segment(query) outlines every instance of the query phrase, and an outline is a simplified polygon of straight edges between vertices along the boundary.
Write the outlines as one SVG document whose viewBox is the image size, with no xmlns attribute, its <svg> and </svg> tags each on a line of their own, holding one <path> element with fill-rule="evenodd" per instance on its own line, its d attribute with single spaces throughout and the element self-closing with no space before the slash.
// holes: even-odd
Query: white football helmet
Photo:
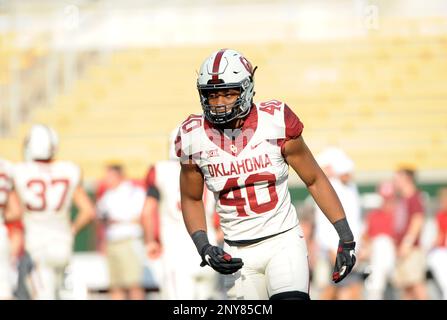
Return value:
<svg viewBox="0 0 447 320">
<path fill-rule="evenodd" d="M 351 173 L 354 171 L 354 163 L 352 159 L 341 149 L 337 147 L 329 147 L 324 149 L 321 153 L 317 155 L 316 159 L 321 168 L 330 167 L 332 171 L 331 172 L 336 176 L 340 176 L 344 174 Z"/>
<path fill-rule="evenodd" d="M 253 69 L 251 63 L 240 53 L 231 49 L 221 49 L 208 57 L 203 63 L 198 74 L 197 85 L 204 114 L 209 121 L 215 124 L 221 124 L 226 123 L 236 118 L 241 118 L 245 116 L 249 113 L 253 102 L 254 90 L 254 73 L 256 68 Z M 225 108 L 225 112 L 212 112 L 208 100 L 208 94 L 210 90 L 223 89 L 230 89 L 235 88 L 240 89 L 240 95 L 231 110 L 227 110 L 228 105 L 218 106 Z"/>
<path fill-rule="evenodd" d="M 58 137 L 56 132 L 51 128 L 45 125 L 37 124 L 32 126 L 28 135 L 25 141 L 24 149 L 25 157 L 25 161 L 44 160 L 51 160 L 54 156 L 56 152 L 58 144 Z"/>
</svg>

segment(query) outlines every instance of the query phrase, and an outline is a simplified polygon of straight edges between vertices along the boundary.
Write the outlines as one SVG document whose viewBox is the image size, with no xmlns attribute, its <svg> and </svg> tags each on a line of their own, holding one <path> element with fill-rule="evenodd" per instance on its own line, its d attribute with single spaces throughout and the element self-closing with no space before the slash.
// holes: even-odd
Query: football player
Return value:
<svg viewBox="0 0 447 320">
<path fill-rule="evenodd" d="M 204 61 L 198 74 L 197 86 L 203 111 L 203 115 L 191 115 L 181 125 L 176 141 L 177 153 L 182 162 L 180 176 L 181 204 L 185 224 L 202 259 L 202 265 L 208 265 L 222 274 L 226 274 L 225 281 L 228 299 L 309 299 L 309 273 L 306 243 L 287 187 L 289 164 L 298 174 L 321 209 L 335 228 L 339 236 L 338 251 L 333 274 L 333 282 L 339 282 L 351 271 L 355 263 L 355 242 L 340 201 L 325 175 L 318 165 L 302 137 L 303 125 L 300 120 L 286 104 L 276 100 L 254 103 L 254 69 L 249 61 L 240 53 L 234 50 L 223 49 L 213 53 Z M 214 194 L 217 201 L 216 209 L 219 214 L 225 241 L 223 249 L 208 243 L 202 195 L 204 182 Z"/>
<path fill-rule="evenodd" d="M 10 200 L 20 204 L 20 218 L 23 218 L 25 229 L 25 248 L 32 258 L 34 267 L 31 277 L 31 286 L 30 291 L 33 298 L 48 300 L 58 298 L 58 290 L 62 285 L 64 268 L 68 263 L 72 253 L 74 237 L 77 233 L 94 218 L 94 207 L 82 185 L 81 172 L 80 167 L 71 162 L 54 160 L 58 143 L 57 133 L 51 128 L 39 124 L 32 127 L 25 141 L 24 149 L 26 161 L 19 163 L 14 167 L 13 180 L 14 189 L 11 193 Z M 72 223 L 70 217 L 70 209 L 73 202 L 79 210 L 76 218 Z"/>
<path fill-rule="evenodd" d="M 158 211 L 160 224 L 159 232 L 161 245 L 161 259 L 163 273 L 161 283 L 162 296 L 164 299 L 185 300 L 217 298 L 217 279 L 216 274 L 213 270 L 200 268 L 200 259 L 185 227 L 183 220 L 180 202 L 180 187 L 179 183 L 180 167 L 179 158 L 176 156 L 174 142 L 178 131 L 178 127 L 170 134 L 169 145 L 169 160 L 159 161 L 150 168 L 146 177 L 147 195 L 143 212 L 146 221 L 151 221 L 147 224 L 146 233 L 150 237 L 146 240 L 149 257 L 156 257 L 160 250 L 154 236 L 155 235 L 153 214 Z M 212 193 L 206 189 L 203 198 L 208 225 L 208 236 L 212 244 L 216 244 L 216 233 L 212 224 L 212 217 L 215 211 L 215 201 Z"/>
</svg>

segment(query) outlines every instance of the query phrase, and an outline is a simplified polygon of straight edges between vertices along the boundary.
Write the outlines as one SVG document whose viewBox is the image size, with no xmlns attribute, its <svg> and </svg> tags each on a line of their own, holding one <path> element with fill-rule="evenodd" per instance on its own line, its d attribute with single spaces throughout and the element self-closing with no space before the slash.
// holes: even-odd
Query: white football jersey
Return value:
<svg viewBox="0 0 447 320">
<path fill-rule="evenodd" d="M 178 249 L 179 241 L 182 245 L 190 247 L 195 252 L 196 250 L 191 240 L 184 223 L 181 209 L 180 186 L 179 182 L 180 170 L 180 165 L 179 161 L 169 160 L 157 162 L 151 169 L 148 174 L 148 185 L 156 187 L 160 195 L 159 210 L 161 235 L 160 233 L 161 240 L 164 246 L 172 245 Z M 205 186 L 203 200 L 205 208 L 206 217 L 208 226 L 207 227 L 208 236 L 211 243 L 215 244 L 215 231 L 212 225 L 213 219 L 213 215 L 215 211 L 215 202 L 213 194 Z M 178 253 L 178 250 L 173 251 Z"/>
<path fill-rule="evenodd" d="M 303 128 L 302 123 L 288 106 L 276 99 L 255 104 L 244 122 L 242 129 L 219 131 L 201 115 L 192 115 L 184 121 L 179 131 L 179 135 L 176 141 L 177 153 L 184 160 L 191 159 L 199 166 L 203 174 L 207 186 L 214 194 L 217 204 L 217 211 L 220 216 L 221 226 L 226 240 L 235 241 L 252 240 L 270 236 L 290 229 L 299 224 L 295 208 L 292 204 L 287 184 L 288 178 L 288 165 L 283 157 L 282 148 L 286 140 L 299 137 Z"/>
<path fill-rule="evenodd" d="M 19 197 L 24 211 L 25 238 L 25 244 L 27 248 L 36 247 L 45 245 L 49 242 L 62 241 L 69 243 L 72 241 L 70 212 L 71 205 L 74 192 L 80 183 L 81 177 L 80 168 L 74 163 L 62 161 L 56 161 L 52 162 L 23 162 L 15 165 L 13 178 L 14 186 Z"/>
<path fill-rule="evenodd" d="M 8 161 L 0 159 L 0 227 L 4 222 L 4 216 L 8 195 L 12 188 L 12 181 L 11 179 L 12 175 L 13 165 Z"/>
</svg>

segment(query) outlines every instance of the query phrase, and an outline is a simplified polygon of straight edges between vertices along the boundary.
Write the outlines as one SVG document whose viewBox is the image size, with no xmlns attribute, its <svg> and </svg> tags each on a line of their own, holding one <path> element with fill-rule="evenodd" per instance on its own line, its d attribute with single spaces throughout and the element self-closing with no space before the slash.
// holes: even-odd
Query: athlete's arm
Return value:
<svg viewBox="0 0 447 320">
<path fill-rule="evenodd" d="M 144 232 L 145 238 L 145 242 L 147 243 L 155 241 L 155 223 L 154 218 L 158 209 L 158 200 L 151 196 L 146 196 L 141 216 L 142 224 Z"/>
<path fill-rule="evenodd" d="M 346 217 L 343 208 L 339 199 L 328 179 L 317 163 L 301 135 L 299 138 L 287 140 L 284 145 L 283 153 L 286 160 L 303 181 L 319 207 L 329 220 L 332 224 L 333 223 Z"/>
<path fill-rule="evenodd" d="M 156 166 L 151 166 L 145 178 L 146 196 L 141 216 L 142 224 L 144 232 L 145 238 L 145 243 L 147 244 L 156 243 L 156 229 L 157 231 L 156 219 L 159 209 L 160 193 L 157 187 L 156 182 Z"/>
<path fill-rule="evenodd" d="M 158 211 L 158 201 L 154 196 L 147 195 L 145 201 L 142 212 L 141 216 L 141 220 L 144 232 L 145 241 L 146 247 L 146 251 L 149 258 L 154 259 L 159 257 L 161 253 L 161 248 L 160 243 L 156 241 L 156 228 L 154 218 Z"/>
<path fill-rule="evenodd" d="M 338 282 L 344 279 L 350 272 L 354 266 L 356 261 L 354 252 L 355 246 L 354 237 L 346 219 L 344 211 L 340 201 L 335 191 L 326 176 L 318 165 L 311 152 L 300 135 L 299 137 L 285 141 L 282 149 L 285 160 L 288 162 L 303 181 L 319 207 L 325 215 L 334 226 L 340 238 L 338 246 L 337 254 L 332 278 L 334 282 Z"/>
<path fill-rule="evenodd" d="M 240 258 L 233 258 L 221 248 L 210 244 L 207 236 L 206 217 L 202 198 L 204 185 L 204 179 L 199 167 L 194 164 L 188 164 L 182 163 L 180 177 L 181 204 L 183 217 L 186 227 L 198 251 L 202 258 L 201 266 L 209 265 L 215 270 L 223 274 L 231 274 L 237 271 L 244 265 Z"/>
<path fill-rule="evenodd" d="M 180 181 L 181 203 L 183 218 L 187 229 L 190 235 L 200 230 L 207 231 L 204 205 L 202 200 L 204 184 L 204 179 L 200 169 L 196 164 L 187 164 L 181 163 Z"/>
<path fill-rule="evenodd" d="M 5 213 L 4 213 L 6 222 L 7 221 L 12 221 L 21 220 L 23 215 L 23 210 L 22 210 L 19 198 L 15 190 L 13 190 L 8 194 L 8 198 L 7 200 Z"/>
<path fill-rule="evenodd" d="M 74 193 L 74 198 L 73 196 L 74 203 L 79 210 L 75 220 L 72 224 L 72 229 L 73 235 L 76 235 L 80 230 L 94 219 L 95 215 L 95 210 L 92 202 L 83 188 L 80 184 L 76 189 Z"/>
<path fill-rule="evenodd" d="M 398 249 L 398 256 L 404 257 L 408 255 L 413 247 L 423 228 L 424 222 L 424 213 L 420 212 L 413 215 L 410 220 L 408 230 L 405 234 L 400 245 Z"/>
</svg>

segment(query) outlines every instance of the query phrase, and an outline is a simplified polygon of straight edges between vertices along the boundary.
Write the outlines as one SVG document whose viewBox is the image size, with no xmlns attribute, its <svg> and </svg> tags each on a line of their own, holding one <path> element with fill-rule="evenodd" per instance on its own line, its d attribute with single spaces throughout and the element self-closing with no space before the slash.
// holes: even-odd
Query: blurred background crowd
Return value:
<svg viewBox="0 0 447 320">
<path fill-rule="evenodd" d="M 170 133 L 188 114 L 201 112 L 196 86 L 196 72 L 203 58 L 221 47 L 233 48 L 243 53 L 257 68 L 255 101 L 277 99 L 286 102 L 304 123 L 304 136 L 340 198 L 358 242 L 356 271 L 339 285 L 332 285 L 330 278 L 335 249 L 327 231 L 328 224 L 296 175 L 290 174 L 290 191 L 308 242 L 312 299 L 447 299 L 447 142 L 447 2 L 440 0 L 336 0 L 332 1 L 248 0 L 171 0 L 167 1 L 69 0 L 0 0 L 0 158 L 15 162 L 22 161 L 24 140 L 33 124 L 43 123 L 56 130 L 59 141 L 56 159 L 71 160 L 82 168 L 84 185 L 95 208 L 95 217 L 75 238 L 74 251 L 59 288 L 59 299 L 216 299 L 222 297 L 222 280 L 207 268 L 199 268 L 200 259 L 184 229 L 168 228 L 182 224 L 181 217 L 170 217 L 166 212 L 176 211 L 164 203 L 177 203 L 178 187 L 170 175 L 178 170 L 170 165 Z M 6 221 L 10 247 L 10 278 L 16 299 L 30 299 L 29 277 L 34 263 L 24 248 L 25 227 L 21 221 Z M 215 242 L 222 243 L 222 234 L 210 200 L 209 223 Z M 73 219 L 78 215 L 78 207 L 69 210 Z"/>
</svg>

